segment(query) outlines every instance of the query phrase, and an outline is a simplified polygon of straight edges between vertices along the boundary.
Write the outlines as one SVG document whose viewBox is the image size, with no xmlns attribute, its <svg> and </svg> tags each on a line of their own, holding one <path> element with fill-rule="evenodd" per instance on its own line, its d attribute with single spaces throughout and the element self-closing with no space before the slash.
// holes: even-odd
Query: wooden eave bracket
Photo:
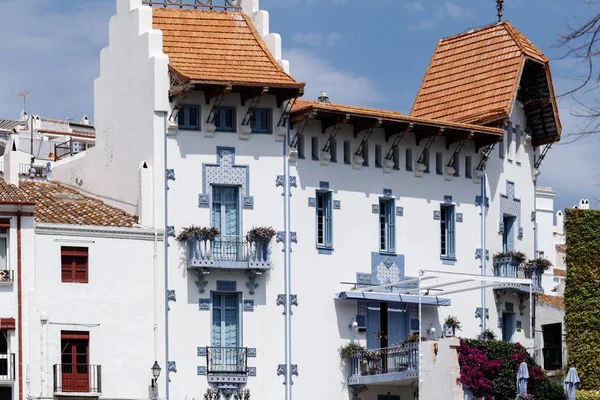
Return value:
<svg viewBox="0 0 600 400">
<path fill-rule="evenodd" d="M 327 140 L 325 145 L 322 150 L 325 152 L 329 152 L 330 153 L 331 146 L 333 143 L 343 124 L 347 124 L 350 119 L 350 114 L 346 114 L 343 118 L 339 119 L 338 123 L 334 125 L 334 126 Z M 325 133 L 324 130 L 323 133 Z"/>
<path fill-rule="evenodd" d="M 242 126 L 249 125 L 255 110 L 259 103 L 261 98 L 268 93 L 269 89 L 268 87 L 263 87 L 262 89 L 249 91 L 245 93 L 243 91 L 241 94 L 241 101 L 242 107 L 247 100 L 251 99 L 251 102 L 241 123 Z"/>
<path fill-rule="evenodd" d="M 223 95 L 232 91 L 232 85 L 226 85 L 222 86 L 218 86 L 211 90 L 204 90 L 206 104 L 209 105 L 211 100 L 216 97 L 222 95 Z"/>
<path fill-rule="evenodd" d="M 304 113 L 300 118 L 296 116 L 292 118 L 292 123 L 296 123 L 301 121 L 301 124 L 296 131 L 296 132 L 290 143 L 290 148 L 296 148 L 300 137 L 302 136 L 304 130 L 308 124 L 309 120 L 314 119 L 317 115 L 317 110 L 312 109 Z"/>
<path fill-rule="evenodd" d="M 326 134 L 325 133 L 328 128 L 342 124 L 347 124 L 350 119 L 350 114 L 344 114 L 346 115 L 327 118 L 325 118 L 321 119 L 321 126 L 322 134 Z"/>
<path fill-rule="evenodd" d="M 430 131 L 425 133 L 415 133 L 415 135 L 416 145 L 419 146 L 420 142 L 425 139 L 429 138 L 433 136 L 443 136 L 445 132 L 445 127 L 441 127 L 437 129 L 437 132 L 434 128 Z"/>
</svg>

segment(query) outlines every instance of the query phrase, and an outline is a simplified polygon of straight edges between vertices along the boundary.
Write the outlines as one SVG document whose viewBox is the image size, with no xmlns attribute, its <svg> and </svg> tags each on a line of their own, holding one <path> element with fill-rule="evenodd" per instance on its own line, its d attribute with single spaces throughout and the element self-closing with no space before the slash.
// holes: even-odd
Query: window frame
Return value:
<svg viewBox="0 0 600 400">
<path fill-rule="evenodd" d="M 379 241 L 378 247 L 380 253 L 391 254 L 396 254 L 396 242 L 395 199 L 393 198 L 380 198 L 379 201 L 378 237 Z"/>
<path fill-rule="evenodd" d="M 211 185 L 210 206 L 211 227 L 216 227 L 223 236 L 229 236 L 226 232 L 226 206 L 229 204 L 235 204 L 237 216 L 237 234 L 232 236 L 240 236 L 242 231 L 242 225 L 241 194 L 241 186 L 237 185 Z M 216 192 L 225 189 L 233 189 L 236 198 L 235 203 L 228 202 L 221 198 L 218 202 L 215 198 Z M 220 226 L 215 226 L 215 218 L 216 204 L 219 204 Z"/>
<path fill-rule="evenodd" d="M 185 130 L 200 130 L 200 125 L 201 117 L 200 112 L 201 110 L 199 105 L 185 104 L 180 106 L 178 113 L 178 129 Z M 189 122 L 189 109 L 195 109 L 197 113 L 197 124 L 192 126 Z M 180 119 L 183 115 L 184 120 L 182 125 Z"/>
<path fill-rule="evenodd" d="M 273 116 L 272 109 L 268 108 L 255 108 L 250 119 L 251 133 L 258 134 L 271 134 L 273 127 Z M 265 128 L 255 126 L 257 122 L 261 120 L 256 117 L 261 113 L 267 113 L 267 119 L 266 117 L 267 127 Z"/>
<path fill-rule="evenodd" d="M 442 204 L 440 207 L 440 255 L 441 259 L 452 260 L 456 260 L 456 210 L 454 204 Z"/>
<path fill-rule="evenodd" d="M 0 239 L 5 239 L 4 244 L 5 242 L 5 266 L 2 265 L 0 261 L 0 270 L 9 271 L 10 269 L 10 257 L 9 259 L 10 251 L 10 218 L 0 218 Z M 0 251 L 1 253 L 1 246 Z"/>
<path fill-rule="evenodd" d="M 316 208 L 315 243 L 317 248 L 329 249 L 333 249 L 333 237 L 332 220 L 333 206 L 332 191 L 318 191 L 316 193 Z M 320 232 L 319 224 L 322 223 L 322 232 Z M 322 199 L 322 206 L 320 206 L 320 199 Z M 320 215 L 320 210 L 323 214 Z"/>
<path fill-rule="evenodd" d="M 61 258 L 61 283 L 68 283 L 89 284 L 89 247 L 69 246 L 61 246 L 61 250 L 60 254 Z M 65 280 L 65 266 L 66 266 L 65 257 L 70 257 L 74 259 L 70 262 L 70 267 L 66 267 L 71 269 L 70 273 L 71 277 Z M 84 267 L 79 267 L 75 260 L 78 258 L 85 259 Z M 77 270 L 84 271 L 84 277 L 78 277 Z"/>
<path fill-rule="evenodd" d="M 212 346 L 224 348 L 231 347 L 243 347 L 243 324 L 242 326 L 243 320 L 242 293 L 237 291 L 233 292 L 223 291 L 211 291 L 210 296 L 210 305 L 211 335 L 210 342 Z M 225 305 L 225 296 L 229 295 L 233 295 L 236 297 L 237 335 L 237 346 L 226 346 L 223 342 L 225 330 L 223 328 L 223 324 L 226 323 L 225 312 L 227 309 Z M 220 334 L 221 336 L 220 341 L 221 343 L 217 346 L 214 342 L 215 337 L 212 331 L 214 322 L 215 308 L 219 308 L 221 328 Z M 217 307 L 215 307 L 215 295 L 221 295 L 221 304 Z"/>
<path fill-rule="evenodd" d="M 215 113 L 213 122 L 215 126 L 215 131 L 222 132 L 236 132 L 236 108 L 233 106 L 220 106 L 215 109 Z M 224 113 L 229 110 L 231 110 L 232 116 L 232 127 L 225 127 L 220 123 L 226 120 Z M 216 124 L 218 120 L 219 124 Z"/>
</svg>

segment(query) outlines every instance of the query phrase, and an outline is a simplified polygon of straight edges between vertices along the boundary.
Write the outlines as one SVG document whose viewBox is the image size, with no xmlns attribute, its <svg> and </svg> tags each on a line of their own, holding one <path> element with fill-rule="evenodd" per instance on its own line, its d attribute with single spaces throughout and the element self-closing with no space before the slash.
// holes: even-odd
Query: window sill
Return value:
<svg viewBox="0 0 600 400">
<path fill-rule="evenodd" d="M 441 259 L 443 265 L 455 265 L 455 264 L 457 260 L 458 259 L 454 258 L 446 257 L 442 256 Z"/>
<path fill-rule="evenodd" d="M 333 249 L 332 247 L 328 247 L 316 246 L 316 248 L 318 252 L 318 254 L 326 255 L 330 255 L 333 253 Z"/>
<path fill-rule="evenodd" d="M 184 127 L 178 126 L 178 130 L 187 131 L 196 131 L 200 132 L 201 131 L 199 127 Z"/>
<path fill-rule="evenodd" d="M 384 255 L 392 256 L 396 256 L 397 254 L 396 252 L 388 251 L 383 251 L 381 250 L 380 249 L 379 254 Z"/>
</svg>

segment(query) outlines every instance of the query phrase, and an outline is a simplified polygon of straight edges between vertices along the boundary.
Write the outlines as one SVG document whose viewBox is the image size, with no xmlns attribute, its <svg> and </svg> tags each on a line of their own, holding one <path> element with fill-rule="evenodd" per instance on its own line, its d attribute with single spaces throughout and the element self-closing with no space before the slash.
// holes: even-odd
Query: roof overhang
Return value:
<svg viewBox="0 0 600 400">
<path fill-rule="evenodd" d="M 445 136 L 447 149 L 451 144 L 464 140 L 474 140 L 477 150 L 482 147 L 502 141 L 503 130 L 498 128 L 435 120 L 406 116 L 399 114 L 395 116 L 382 114 L 378 114 L 376 109 L 371 112 L 357 112 L 355 107 L 346 107 L 335 104 L 335 109 L 327 103 L 311 103 L 311 105 L 296 108 L 291 111 L 291 125 L 307 119 L 321 120 L 323 134 L 326 129 L 339 123 L 352 125 L 355 137 L 362 131 L 371 128 L 382 128 L 385 132 L 386 141 L 399 133 L 410 131 L 414 133 L 417 143 L 432 136 Z"/>
<path fill-rule="evenodd" d="M 415 295 L 405 294 L 393 292 L 382 292 L 360 291 L 347 291 L 345 292 L 337 293 L 335 298 L 343 300 L 363 300 L 385 302 L 407 303 L 412 304 L 419 304 L 419 296 Z M 451 306 L 451 299 L 434 296 L 421 296 L 421 305 L 446 306 Z"/>
</svg>

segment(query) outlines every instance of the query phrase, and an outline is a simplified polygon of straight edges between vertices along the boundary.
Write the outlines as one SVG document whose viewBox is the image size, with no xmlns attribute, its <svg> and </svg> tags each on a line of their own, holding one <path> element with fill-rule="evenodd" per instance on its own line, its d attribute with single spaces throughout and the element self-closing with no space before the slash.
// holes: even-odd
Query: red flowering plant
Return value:
<svg viewBox="0 0 600 400">
<path fill-rule="evenodd" d="M 460 377 L 457 381 L 473 392 L 474 396 L 478 398 L 483 398 L 487 400 L 493 400 L 492 394 L 493 384 L 493 380 L 500 369 L 501 360 L 489 360 L 481 349 L 467 345 L 462 338 L 458 350 L 458 356 L 460 368 Z"/>
</svg>

